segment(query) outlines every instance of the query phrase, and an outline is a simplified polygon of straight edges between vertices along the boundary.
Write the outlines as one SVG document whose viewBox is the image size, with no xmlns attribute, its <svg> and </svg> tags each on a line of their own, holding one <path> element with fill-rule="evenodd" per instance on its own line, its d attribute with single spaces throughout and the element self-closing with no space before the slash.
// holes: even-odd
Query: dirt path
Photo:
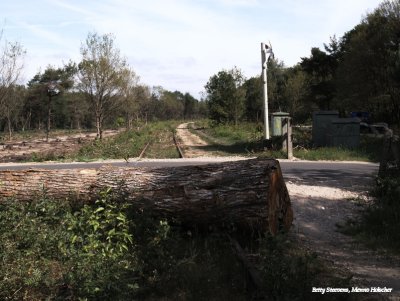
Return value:
<svg viewBox="0 0 400 301">
<path fill-rule="evenodd" d="M 181 147 L 185 157 L 188 158 L 205 157 L 210 156 L 210 151 L 207 150 L 208 143 L 206 142 L 198 136 L 191 133 L 189 129 L 189 123 L 184 123 L 177 126 L 176 134 L 181 144 Z"/>
<path fill-rule="evenodd" d="M 353 275 L 352 284 L 361 288 L 381 287 L 393 288 L 393 292 L 389 294 L 368 294 L 366 300 L 377 300 L 385 296 L 394 301 L 400 301 L 400 259 L 393 256 L 386 256 L 368 249 L 354 241 L 352 237 L 344 235 L 337 231 L 337 225 L 342 224 L 349 218 L 358 216 L 362 208 L 370 201 L 367 196 L 367 190 L 372 185 L 370 177 L 360 178 L 355 183 L 349 183 L 344 179 L 331 179 L 327 178 L 310 183 L 309 179 L 299 178 L 286 181 L 292 202 L 295 218 L 292 234 L 302 242 L 310 249 L 329 261 L 336 267 Z M 188 130 L 188 122 L 178 127 L 177 132 L 183 147 L 186 156 L 190 157 L 203 156 L 210 156 L 206 142 Z"/>
<path fill-rule="evenodd" d="M 286 182 L 290 194 L 295 215 L 294 228 L 296 236 L 308 247 L 330 262 L 339 269 L 346 270 L 353 275 L 351 283 L 355 286 L 367 288 L 374 287 L 393 288 L 393 293 L 385 295 L 393 300 L 400 300 L 400 259 L 393 256 L 386 256 L 368 249 L 354 241 L 351 237 L 337 232 L 337 224 L 343 224 L 349 218 L 353 218 L 358 215 L 363 206 L 369 201 L 365 191 L 356 190 L 346 190 L 330 186 L 328 181 L 323 184 L 318 182 L 314 187 L 300 184 L 301 178 L 298 183 Z"/>
</svg>

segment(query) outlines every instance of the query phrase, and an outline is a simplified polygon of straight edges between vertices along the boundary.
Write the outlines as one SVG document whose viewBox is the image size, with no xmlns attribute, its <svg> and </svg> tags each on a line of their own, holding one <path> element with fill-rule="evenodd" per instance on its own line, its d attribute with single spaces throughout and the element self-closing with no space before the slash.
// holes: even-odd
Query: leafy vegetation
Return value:
<svg viewBox="0 0 400 301">
<path fill-rule="evenodd" d="M 232 122 L 236 125 L 243 115 L 245 91 L 242 86 L 244 82 L 244 77 L 241 71 L 236 68 L 234 68 L 228 71 L 220 71 L 218 74 L 211 77 L 205 87 L 208 94 L 208 106 L 211 119 L 218 123 Z"/>
<path fill-rule="evenodd" d="M 130 233 L 130 224 L 124 212 L 126 205 L 109 201 L 109 197 L 105 194 L 93 205 L 85 205 L 81 207 L 75 207 L 67 201 L 54 201 L 43 198 L 24 203 L 13 200 L 3 201 L 0 206 L 2 242 L 0 255 L 2 260 L 1 272 L 0 296 L 1 300 L 15 300 L 70 299 L 76 300 L 80 297 L 91 299 L 110 299 L 113 293 L 123 296 L 136 289 L 136 280 L 132 266 L 135 261 L 135 254 L 132 237 Z"/>
<path fill-rule="evenodd" d="M 138 128 L 121 132 L 121 133 L 113 137 L 101 140 L 96 140 L 88 145 L 84 146 L 76 153 L 68 155 L 68 159 L 86 161 L 96 159 L 118 159 L 125 158 L 126 160 L 131 157 L 138 157 L 147 143 L 151 143 L 146 151 L 146 157 L 171 158 L 178 158 L 179 155 L 173 142 L 173 134 L 179 122 L 177 121 L 166 121 L 164 122 L 159 122 L 149 123 Z"/>
<path fill-rule="evenodd" d="M 0 203 L 0 286 L 0 299 L 5 300 L 246 300 L 255 292 L 249 290 L 245 269 L 234 253 L 226 234 L 215 230 L 207 233 L 193 229 L 184 228 L 173 221 L 156 219 L 144 211 L 138 212 L 122 200 L 114 199 L 112 191 L 105 191 L 94 204 L 83 204 L 76 200 L 55 201 L 44 197 L 21 203 L 16 199 L 4 200 Z M 310 285 L 314 285 L 326 272 L 318 258 L 301 250 L 293 243 L 289 244 L 287 236 L 283 234 L 277 237 L 260 237 L 258 243 L 250 245 L 254 254 L 258 254 L 258 267 L 265 282 L 259 293 L 283 300 L 310 300 Z"/>
<path fill-rule="evenodd" d="M 396 253 L 400 254 L 400 234 L 398 230 L 400 226 L 400 205 L 399 201 L 400 197 L 400 176 L 398 172 L 382 177 L 376 178 L 376 185 L 371 192 L 374 200 L 363 212 L 359 219 L 355 220 L 348 220 L 346 224 L 341 229 L 342 232 L 356 236 L 359 240 L 376 249 L 380 250 L 384 248 L 388 249 Z"/>
</svg>

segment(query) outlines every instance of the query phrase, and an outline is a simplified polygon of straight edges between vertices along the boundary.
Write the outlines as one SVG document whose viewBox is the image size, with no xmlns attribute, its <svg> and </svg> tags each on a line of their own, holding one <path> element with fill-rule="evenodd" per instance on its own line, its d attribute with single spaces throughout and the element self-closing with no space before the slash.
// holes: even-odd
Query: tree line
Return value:
<svg viewBox="0 0 400 301">
<path fill-rule="evenodd" d="M 80 50 L 81 58 L 79 63 L 69 62 L 59 69 L 48 65 L 45 70 L 36 74 L 26 85 L 18 85 L 25 51 L 20 44 L 7 42 L 0 34 L 1 49 L 0 62 L 0 128 L 7 132 L 10 138 L 14 130 L 45 129 L 48 133 L 51 127 L 76 129 L 85 128 L 96 128 L 98 138 L 102 137 L 103 127 L 117 125 L 131 128 L 136 122 L 157 119 L 187 119 L 207 116 L 217 123 L 237 123 L 242 120 L 261 122 L 263 111 L 262 81 L 259 75 L 246 79 L 239 67 L 223 70 L 210 77 L 205 86 L 205 101 L 199 101 L 188 93 L 166 90 L 159 86 L 150 87 L 139 82 L 139 77 L 129 65 L 116 46 L 113 35 L 89 33 Z M 322 49 L 314 47 L 308 57 L 303 57 L 299 63 L 291 67 L 286 67 L 283 62 L 274 58 L 268 61 L 268 95 L 270 112 L 283 111 L 289 112 L 296 124 L 310 120 L 314 110 L 338 110 L 343 117 L 352 112 L 368 112 L 372 121 L 385 121 L 392 125 L 400 125 L 400 0 L 386 0 L 362 19 L 360 23 L 339 38 L 334 35 Z"/>
<path fill-rule="evenodd" d="M 70 61 L 62 67 L 47 66 L 43 72 L 39 72 L 25 85 L 20 85 L 19 80 L 23 66 L 25 51 L 21 44 L 8 42 L 0 37 L 2 44 L 0 62 L 0 127 L 7 132 L 10 140 L 14 131 L 19 130 L 25 131 L 34 129 L 45 130 L 48 134 L 51 128 L 77 129 L 88 128 L 97 128 L 97 137 L 101 139 L 104 126 L 124 126 L 131 128 L 140 121 L 171 119 L 189 119 L 206 115 L 206 106 L 188 93 L 183 93 L 179 91 L 168 91 L 159 86 L 153 87 L 140 83 L 139 77 L 129 65 L 116 46 L 114 36 L 110 34 L 100 35 L 96 33 L 89 33 L 80 50 L 82 60 L 78 63 Z"/>
<path fill-rule="evenodd" d="M 311 119 L 312 112 L 318 110 L 338 110 L 343 117 L 349 116 L 350 112 L 368 112 L 370 116 L 370 121 L 384 121 L 394 125 L 400 126 L 400 0 L 387 1 L 381 3 L 375 10 L 364 17 L 359 24 L 339 38 L 335 36 L 331 37 L 329 42 L 321 49 L 316 47 L 312 48 L 310 56 L 301 58 L 300 62 L 292 67 L 285 67 L 284 63 L 276 59 L 271 59 L 268 63 L 268 94 L 270 111 L 288 111 L 297 123 L 303 122 Z M 205 86 L 210 117 L 217 123 L 225 122 L 236 123 L 240 120 L 261 121 L 263 97 L 261 77 L 257 76 L 245 79 L 241 70 L 236 67 L 230 70 L 223 70 L 211 77 Z"/>
</svg>

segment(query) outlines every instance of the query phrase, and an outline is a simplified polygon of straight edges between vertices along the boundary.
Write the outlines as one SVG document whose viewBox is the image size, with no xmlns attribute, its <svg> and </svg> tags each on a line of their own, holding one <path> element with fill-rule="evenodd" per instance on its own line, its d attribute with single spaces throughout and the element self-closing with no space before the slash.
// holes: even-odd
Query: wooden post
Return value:
<svg viewBox="0 0 400 301">
<path fill-rule="evenodd" d="M 293 159 L 293 149 L 292 136 L 292 132 L 291 117 L 286 117 L 283 119 L 282 126 L 283 141 L 282 144 L 282 150 L 286 152 L 288 160 L 289 159 Z"/>
<path fill-rule="evenodd" d="M 293 147 L 292 130 L 292 122 L 291 117 L 288 117 L 287 120 L 287 140 L 286 138 L 287 146 L 287 158 L 291 160 L 292 158 L 293 160 Z"/>
<path fill-rule="evenodd" d="M 389 131 L 384 137 L 384 142 L 382 154 L 380 163 L 379 168 L 379 173 L 378 171 L 379 176 L 384 176 L 384 175 L 386 172 L 388 164 L 389 158 L 389 154 L 390 152 L 393 135 L 392 131 Z"/>
</svg>

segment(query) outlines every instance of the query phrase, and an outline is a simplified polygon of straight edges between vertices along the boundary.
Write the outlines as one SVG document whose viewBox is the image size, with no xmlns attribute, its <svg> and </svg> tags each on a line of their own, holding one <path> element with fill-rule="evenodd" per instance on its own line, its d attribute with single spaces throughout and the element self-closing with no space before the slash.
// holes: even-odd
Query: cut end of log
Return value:
<svg viewBox="0 0 400 301">
<path fill-rule="evenodd" d="M 268 220 L 267 218 L 269 232 L 273 235 L 275 235 L 281 230 L 288 231 L 292 225 L 293 219 L 293 213 L 290 199 L 288 191 L 284 181 L 280 166 L 278 161 L 276 161 L 276 168 L 272 169 L 269 178 L 270 183 L 269 186 L 267 202 L 268 202 Z"/>
</svg>

